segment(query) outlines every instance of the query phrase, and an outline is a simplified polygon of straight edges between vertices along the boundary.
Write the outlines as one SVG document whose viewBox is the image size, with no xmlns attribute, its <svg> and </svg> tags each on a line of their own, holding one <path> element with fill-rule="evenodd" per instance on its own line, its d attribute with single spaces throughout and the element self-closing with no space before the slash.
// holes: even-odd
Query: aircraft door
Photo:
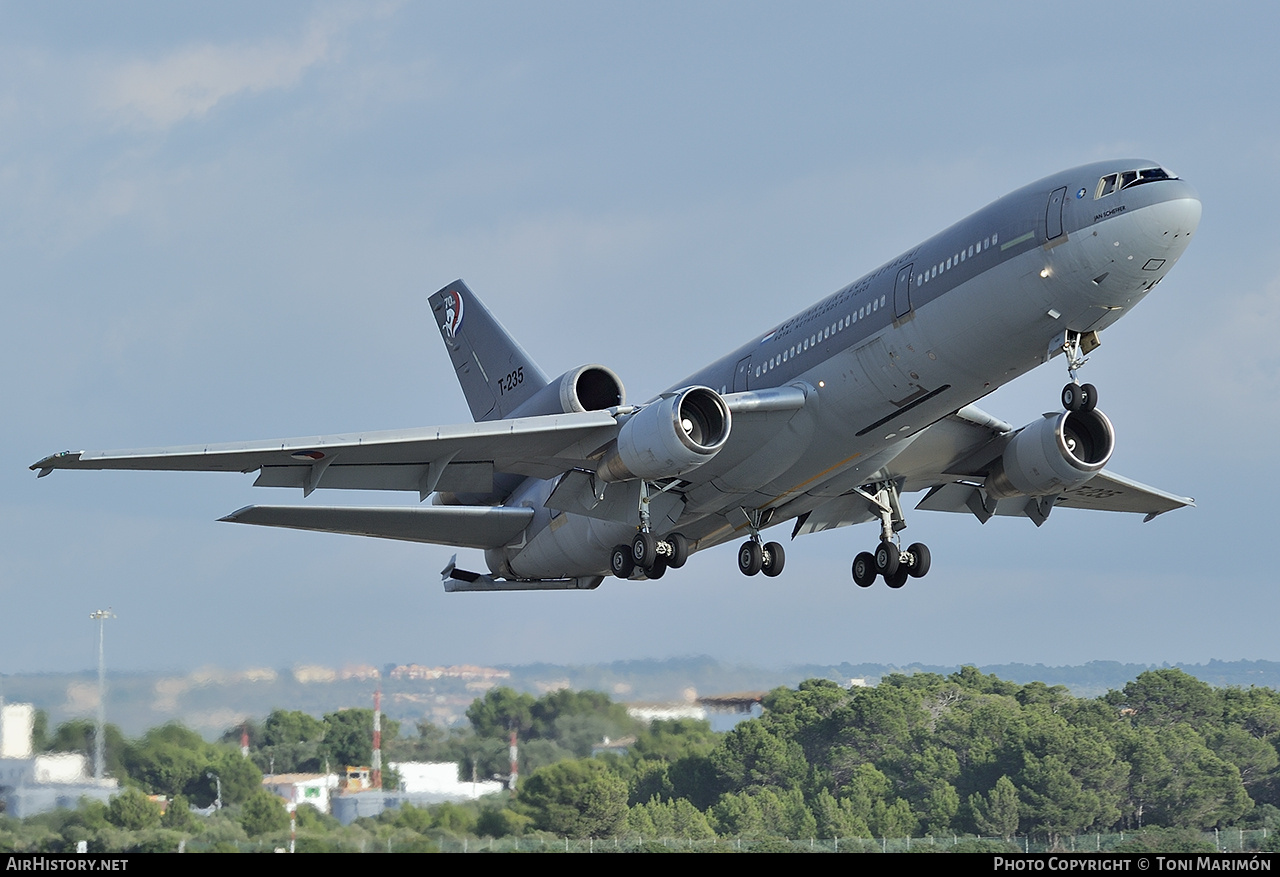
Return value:
<svg viewBox="0 0 1280 877">
<path fill-rule="evenodd" d="M 750 375 L 751 363 L 752 356 L 747 356 L 739 361 L 736 369 L 733 384 L 733 392 L 743 392 L 750 388 L 748 379 Z"/>
<path fill-rule="evenodd" d="M 903 317 L 911 310 L 910 293 L 913 276 L 913 264 L 909 264 L 898 270 L 895 283 L 894 298 L 894 308 L 895 316 L 899 318 Z"/>
<path fill-rule="evenodd" d="M 1063 235 L 1063 225 L 1062 216 L 1067 190 L 1065 186 L 1051 192 L 1046 210 L 1046 240 L 1051 241 Z"/>
</svg>

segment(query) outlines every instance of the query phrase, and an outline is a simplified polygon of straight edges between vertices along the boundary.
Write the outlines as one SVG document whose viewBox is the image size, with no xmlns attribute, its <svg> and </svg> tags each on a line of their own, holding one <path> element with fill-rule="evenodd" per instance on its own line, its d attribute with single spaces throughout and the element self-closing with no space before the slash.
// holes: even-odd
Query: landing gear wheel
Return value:
<svg viewBox="0 0 1280 877">
<path fill-rule="evenodd" d="M 785 553 L 782 545 L 776 542 L 771 542 L 764 545 L 763 550 L 762 571 L 766 576 L 775 577 L 781 573 L 785 564 Z"/>
<path fill-rule="evenodd" d="M 852 573 L 854 581 L 859 587 L 865 588 L 869 587 L 874 583 L 877 573 L 874 555 L 869 552 L 861 552 L 855 557 L 852 567 Z"/>
<path fill-rule="evenodd" d="M 901 552 L 896 544 L 882 541 L 877 547 L 874 557 L 876 571 L 888 579 L 900 568 Z"/>
<path fill-rule="evenodd" d="M 1096 408 L 1098 399 L 1098 393 L 1096 388 L 1093 384 L 1086 383 L 1081 388 L 1084 398 L 1081 410 L 1085 412 L 1091 411 Z"/>
<path fill-rule="evenodd" d="M 763 564 L 763 551 L 760 543 L 753 541 L 746 541 L 740 548 L 738 554 L 738 565 L 740 570 L 744 575 L 753 576 L 761 571 Z"/>
<path fill-rule="evenodd" d="M 1072 412 L 1081 411 L 1085 403 L 1085 395 L 1084 388 L 1074 382 L 1064 385 L 1061 395 L 1061 401 L 1065 410 Z"/>
<path fill-rule="evenodd" d="M 918 578 L 924 577 L 930 569 L 931 559 L 929 549 L 922 543 L 913 543 L 907 548 L 907 553 L 912 555 L 912 562 L 907 566 L 907 571 L 910 576 Z"/>
<path fill-rule="evenodd" d="M 667 570 L 668 564 L 664 556 L 659 556 L 651 567 L 645 570 L 646 577 L 650 580 L 655 580 L 661 578 Z"/>
<path fill-rule="evenodd" d="M 635 565 L 646 570 L 652 567 L 657 557 L 657 539 L 649 532 L 642 531 L 637 533 L 632 542 L 632 558 Z"/>
<path fill-rule="evenodd" d="M 632 556 L 632 548 L 626 545 L 618 545 L 613 548 L 610 557 L 610 564 L 612 573 L 619 578 L 629 578 L 636 566 Z"/>
<path fill-rule="evenodd" d="M 900 565 L 894 573 L 890 574 L 885 577 L 886 583 L 890 588 L 895 589 L 903 587 L 909 575 L 906 565 Z"/>
<path fill-rule="evenodd" d="M 684 566 L 689 556 L 689 540 L 680 533 L 672 533 L 666 538 L 671 548 L 671 553 L 667 559 L 667 564 L 670 568 L 674 568 L 678 569 Z"/>
</svg>

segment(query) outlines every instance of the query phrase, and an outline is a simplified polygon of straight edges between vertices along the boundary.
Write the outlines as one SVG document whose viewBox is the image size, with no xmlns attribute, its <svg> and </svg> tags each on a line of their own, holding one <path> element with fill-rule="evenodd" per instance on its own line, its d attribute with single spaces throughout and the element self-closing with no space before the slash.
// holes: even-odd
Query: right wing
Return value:
<svg viewBox="0 0 1280 877">
<path fill-rule="evenodd" d="M 621 420 L 636 409 L 627 408 L 538 416 L 438 427 L 246 442 L 129 450 L 64 452 L 46 457 L 29 467 L 43 477 L 56 469 L 206 471 L 260 472 L 254 486 L 301 488 L 306 496 L 318 488 L 417 491 L 422 499 L 435 491 L 484 494 L 492 491 L 495 472 L 550 480 L 574 469 L 594 471 L 603 448 L 618 435 Z M 689 478 L 709 477 L 753 453 L 760 441 L 805 405 L 805 394 L 794 387 L 733 394 L 724 397 L 735 418 L 728 443 L 710 463 L 690 474 Z"/>
<path fill-rule="evenodd" d="M 353 489 L 418 491 L 423 499 L 435 490 L 484 493 L 492 490 L 492 475 L 499 472 L 551 479 L 572 468 L 591 464 L 590 457 L 615 436 L 619 427 L 613 411 L 594 411 L 437 427 L 235 443 L 132 450 L 64 452 L 47 457 L 29 467 L 43 476 L 56 469 L 97 469 L 260 472 L 255 486 L 299 487 L 308 495 L 317 487 Z"/>
</svg>

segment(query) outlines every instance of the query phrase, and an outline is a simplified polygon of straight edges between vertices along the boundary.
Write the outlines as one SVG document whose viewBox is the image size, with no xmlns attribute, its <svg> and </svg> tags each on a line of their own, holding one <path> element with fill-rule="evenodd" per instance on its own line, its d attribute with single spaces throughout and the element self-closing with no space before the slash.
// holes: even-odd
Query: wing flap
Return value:
<svg viewBox="0 0 1280 877">
<path fill-rule="evenodd" d="M 420 491 L 429 473 L 427 464 L 366 464 L 347 466 L 336 463 L 324 471 L 320 485 L 329 489 Z M 448 463 L 434 485 L 435 490 L 460 493 L 486 494 L 493 490 L 494 463 L 490 462 L 461 462 L 453 461 Z M 262 467 L 254 485 L 264 487 L 306 488 L 310 467 L 268 465 Z"/>
<path fill-rule="evenodd" d="M 438 506 L 397 508 L 373 507 L 248 506 L 222 518 L 226 522 L 383 538 L 404 541 L 481 549 L 498 548 L 510 543 L 522 532 L 534 515 L 534 510 L 528 507 Z"/>
</svg>

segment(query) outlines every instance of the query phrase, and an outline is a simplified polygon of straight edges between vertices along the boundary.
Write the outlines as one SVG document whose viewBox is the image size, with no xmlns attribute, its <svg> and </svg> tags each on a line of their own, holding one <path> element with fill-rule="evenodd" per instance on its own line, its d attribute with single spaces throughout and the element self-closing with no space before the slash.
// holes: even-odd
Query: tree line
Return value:
<svg viewBox="0 0 1280 877">
<path fill-rule="evenodd" d="M 845 688 L 820 678 L 768 693 L 763 714 L 719 735 L 700 720 L 638 722 L 604 693 L 559 691 L 538 698 L 503 688 L 492 689 L 468 708 L 466 726 L 444 730 L 424 722 L 408 735 L 395 723 L 383 720 L 384 760 L 453 760 L 462 779 L 508 773 L 508 737 L 514 730 L 520 743 L 519 790 L 478 803 L 402 809 L 342 830 L 326 817 L 306 814 L 308 843 L 329 845 L 391 837 L 424 849 L 447 838 L 556 836 L 573 838 L 664 837 L 694 841 L 727 838 L 1041 837 L 1048 844 L 1085 832 L 1196 831 L 1229 826 L 1280 829 L 1280 693 L 1266 688 L 1214 688 L 1174 668 L 1147 672 L 1100 699 L 1075 698 L 1062 686 L 1018 685 L 967 667 L 953 674 L 887 675 L 878 686 Z M 168 725 L 132 742 L 108 739 L 108 767 L 131 788 L 205 801 L 210 792 L 194 763 L 217 763 L 238 781 L 223 780 L 223 798 L 243 812 L 263 770 L 307 771 L 370 760 L 372 711 L 352 709 L 320 718 L 278 709 L 261 722 L 249 722 L 250 758 L 246 763 L 235 747 L 244 729 L 237 725 L 214 745 L 183 729 Z M 53 735 L 64 749 L 91 743 L 73 723 Z M 259 815 L 251 823 L 267 836 L 278 823 Z"/>
</svg>

